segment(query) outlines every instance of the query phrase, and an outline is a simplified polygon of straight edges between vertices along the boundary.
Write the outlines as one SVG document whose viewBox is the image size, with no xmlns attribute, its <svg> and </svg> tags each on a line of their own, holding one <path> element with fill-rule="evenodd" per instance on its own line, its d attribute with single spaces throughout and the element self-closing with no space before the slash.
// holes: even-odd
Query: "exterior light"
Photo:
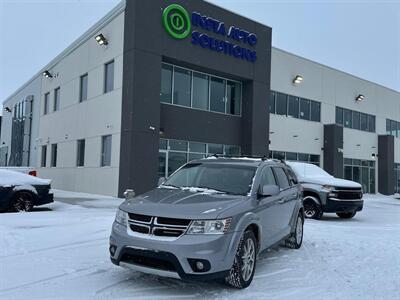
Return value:
<svg viewBox="0 0 400 300">
<path fill-rule="evenodd" d="M 6 107 L 4 109 L 6 112 L 11 113 L 12 110 L 10 109 L 12 108 Z"/>
<path fill-rule="evenodd" d="M 299 84 L 303 81 L 303 77 L 300 75 L 296 75 L 293 80 L 293 84 L 297 84 L 295 85 Z"/>
<path fill-rule="evenodd" d="M 47 78 L 53 78 L 53 75 L 47 70 L 46 69 L 43 73 L 43 76 Z"/>
<path fill-rule="evenodd" d="M 95 37 L 95 39 L 99 45 L 108 45 L 108 41 L 103 34 L 100 33 L 100 34 Z"/>
<path fill-rule="evenodd" d="M 374 153 L 373 152 L 371 156 L 372 160 L 375 160 L 378 156 L 378 154 Z"/>
<path fill-rule="evenodd" d="M 365 97 L 363 96 L 365 95 L 360 94 L 356 96 L 358 97 L 355 98 L 356 101 L 363 101 Z"/>
</svg>

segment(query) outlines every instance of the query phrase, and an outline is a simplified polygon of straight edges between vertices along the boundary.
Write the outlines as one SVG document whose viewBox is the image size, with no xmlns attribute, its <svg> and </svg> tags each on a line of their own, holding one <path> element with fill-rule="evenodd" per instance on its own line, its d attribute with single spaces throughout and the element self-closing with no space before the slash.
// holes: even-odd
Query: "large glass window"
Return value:
<svg viewBox="0 0 400 300">
<path fill-rule="evenodd" d="M 241 113 L 241 101 L 242 95 L 241 84 L 237 82 L 229 81 L 228 79 L 227 84 L 227 94 L 226 113 L 229 114 L 236 115 L 240 115 Z"/>
<path fill-rule="evenodd" d="M 233 145 L 212 144 L 190 141 L 160 139 L 159 158 L 160 163 L 159 168 L 159 177 L 167 177 L 170 175 L 182 165 L 190 161 L 203 158 L 215 154 L 231 156 L 240 155 L 240 147 Z"/>
<path fill-rule="evenodd" d="M 344 158 L 344 179 L 351 180 L 360 183 L 362 187 L 364 193 L 375 193 L 375 162 L 373 161 L 354 159 Z"/>
<path fill-rule="evenodd" d="M 114 61 L 112 61 L 110 62 L 105 64 L 105 68 L 104 87 L 104 93 L 107 93 L 113 90 L 114 88 Z"/>
<path fill-rule="evenodd" d="M 87 100 L 88 94 L 88 74 L 85 74 L 80 77 L 80 90 L 79 101 L 81 102 L 85 100 Z"/>
<path fill-rule="evenodd" d="M 111 166 L 111 159 L 112 141 L 112 136 L 110 135 L 105 135 L 107 136 L 102 136 L 101 158 L 101 165 L 102 167 L 107 166 Z"/>
<path fill-rule="evenodd" d="M 225 111 L 225 80 L 219 78 L 213 77 L 211 77 L 210 86 L 210 110 L 212 111 L 224 113 Z"/>
<path fill-rule="evenodd" d="M 276 98 L 276 114 L 281 115 L 287 115 L 287 95 L 282 93 L 277 93 Z"/>
<path fill-rule="evenodd" d="M 311 109 L 310 105 L 310 100 L 304 99 L 300 99 L 300 117 L 301 119 L 310 120 L 310 115 Z"/>
<path fill-rule="evenodd" d="M 289 96 L 288 99 L 288 116 L 296 118 L 299 118 L 299 100 L 298 98 L 293 96 Z"/>
<path fill-rule="evenodd" d="M 208 109 L 209 91 L 209 76 L 201 73 L 193 72 L 193 87 L 192 106 L 193 108 L 197 108 L 201 109 L 206 110 Z"/>
<path fill-rule="evenodd" d="M 84 166 L 85 158 L 85 140 L 83 139 L 77 141 L 77 167 L 82 167 Z"/>
<path fill-rule="evenodd" d="M 376 132 L 376 120 L 375 116 L 362 113 L 355 111 L 338 107 L 336 107 L 336 124 L 340 124 L 347 128 L 350 128 L 370 132 Z"/>
<path fill-rule="evenodd" d="M 60 87 L 59 87 L 54 90 L 54 104 L 53 109 L 54 111 L 58 111 L 60 108 Z"/>
<path fill-rule="evenodd" d="M 160 102 L 169 103 L 205 110 L 234 115 L 241 115 L 242 95 L 242 86 L 240 82 L 226 79 L 210 75 L 163 63 L 162 65 Z"/>
<path fill-rule="evenodd" d="M 172 103 L 172 82 L 173 68 L 171 65 L 163 64 L 162 63 L 161 80 L 161 81 L 160 101 L 166 103 Z"/>
<path fill-rule="evenodd" d="M 173 98 L 173 103 L 179 105 L 186 106 L 190 106 L 191 102 L 191 71 L 190 71 L 186 69 L 175 67 L 174 70 L 174 75 Z"/>
<path fill-rule="evenodd" d="M 400 137 L 400 122 L 398 122 L 391 120 L 387 119 L 386 122 L 386 128 L 387 134 L 392 135 L 395 137 Z"/>
<path fill-rule="evenodd" d="M 320 162 L 320 156 L 315 154 L 297 153 L 293 152 L 275 151 L 270 151 L 269 156 L 271 158 L 280 160 L 295 161 L 305 162 L 319 166 Z"/>
</svg>

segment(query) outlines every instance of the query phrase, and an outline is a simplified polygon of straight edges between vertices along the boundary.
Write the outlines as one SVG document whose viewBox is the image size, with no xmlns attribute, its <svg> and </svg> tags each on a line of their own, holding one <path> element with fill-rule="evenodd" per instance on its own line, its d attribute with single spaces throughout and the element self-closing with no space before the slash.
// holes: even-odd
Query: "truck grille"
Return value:
<svg viewBox="0 0 400 300">
<path fill-rule="evenodd" d="M 337 197 L 336 198 L 345 200 L 362 199 L 363 194 L 361 189 L 347 188 L 340 188 L 342 187 L 338 188 L 334 191 L 337 195 Z"/>
<path fill-rule="evenodd" d="M 150 236 L 161 237 L 166 237 L 175 238 L 179 237 L 185 233 L 191 221 L 187 219 L 182 219 L 159 217 L 151 216 L 129 213 L 128 212 L 129 220 L 128 218 L 129 227 L 132 232 Z"/>
</svg>

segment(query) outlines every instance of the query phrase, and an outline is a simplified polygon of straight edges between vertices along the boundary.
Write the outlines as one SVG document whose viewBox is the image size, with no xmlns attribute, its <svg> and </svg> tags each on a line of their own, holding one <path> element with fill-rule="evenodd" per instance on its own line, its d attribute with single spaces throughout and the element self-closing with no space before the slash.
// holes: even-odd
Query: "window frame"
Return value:
<svg viewBox="0 0 400 300">
<path fill-rule="evenodd" d="M 79 167 L 84 167 L 85 165 L 85 158 L 86 144 L 86 140 L 84 139 L 80 139 L 78 140 L 77 141 L 77 153 L 76 166 Z M 82 146 L 83 143 L 83 158 L 80 154 L 82 153 L 81 150 L 80 152 Z"/>
<path fill-rule="evenodd" d="M 56 143 L 52 144 L 51 145 L 51 156 L 50 167 L 54 168 L 57 167 L 58 150 L 58 144 Z"/>
<path fill-rule="evenodd" d="M 79 97 L 79 102 L 81 103 L 87 100 L 88 98 L 88 73 L 86 73 L 80 76 L 80 80 Z M 86 95 L 84 99 L 83 97 L 83 79 L 86 78 Z"/>
<path fill-rule="evenodd" d="M 43 115 L 46 115 L 50 113 L 50 92 L 48 92 L 44 94 L 44 100 Z M 17 112 L 17 110 L 14 111 Z"/>
<path fill-rule="evenodd" d="M 100 165 L 102 167 L 111 167 L 112 163 L 112 135 L 110 134 L 108 135 L 103 135 L 101 138 L 101 148 Z M 105 140 L 108 138 L 110 138 L 110 149 L 109 158 L 106 162 L 106 152 L 105 154 L 106 149 L 105 144 Z M 107 157 L 108 158 L 108 154 Z"/>
<path fill-rule="evenodd" d="M 103 93 L 106 94 L 113 91 L 115 88 L 115 61 L 114 59 L 109 61 L 104 64 L 104 81 L 103 85 L 104 85 L 103 89 Z M 112 64 L 113 65 L 112 72 L 112 87 L 109 91 L 108 89 L 108 85 L 107 84 L 108 80 L 107 80 L 109 75 L 107 71 L 108 69 L 107 67 Z"/>
</svg>

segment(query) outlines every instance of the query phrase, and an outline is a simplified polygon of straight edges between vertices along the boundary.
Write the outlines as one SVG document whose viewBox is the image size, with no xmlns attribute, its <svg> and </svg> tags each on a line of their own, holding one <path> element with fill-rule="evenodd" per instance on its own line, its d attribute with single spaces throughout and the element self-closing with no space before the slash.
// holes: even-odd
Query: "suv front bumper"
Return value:
<svg viewBox="0 0 400 300">
<path fill-rule="evenodd" d="M 110 238 L 110 252 L 111 260 L 114 264 L 129 268 L 143 272 L 166 277 L 179 278 L 185 280 L 211 280 L 217 278 L 223 278 L 227 276 L 233 263 L 240 237 L 240 233 L 233 232 L 220 235 L 185 235 L 185 234 L 173 241 L 165 241 L 159 239 L 143 238 L 129 235 L 126 227 L 114 222 L 112 232 Z M 195 266 L 197 261 L 201 261 L 205 267 L 202 271 L 198 270 Z"/>
</svg>

